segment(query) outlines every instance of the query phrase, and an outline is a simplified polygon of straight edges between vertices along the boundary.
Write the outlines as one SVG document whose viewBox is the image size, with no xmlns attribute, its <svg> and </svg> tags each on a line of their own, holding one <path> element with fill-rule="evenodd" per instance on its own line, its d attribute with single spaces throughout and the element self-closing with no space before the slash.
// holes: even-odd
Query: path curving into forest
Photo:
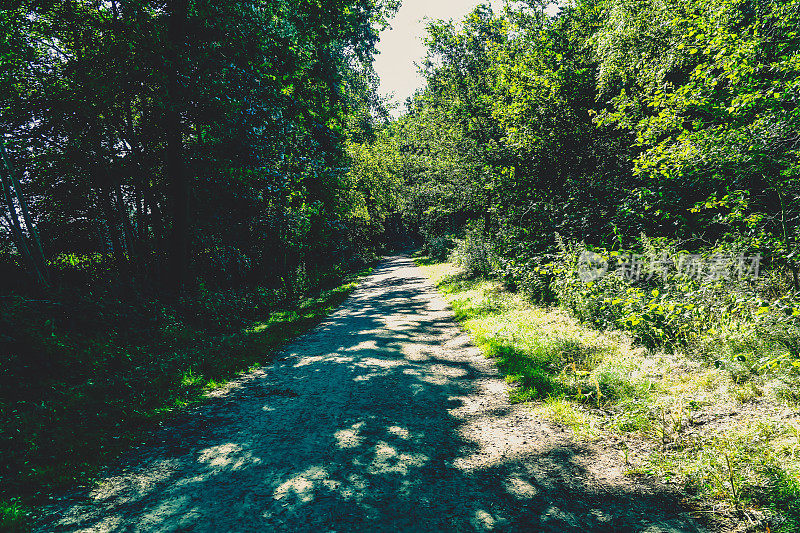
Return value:
<svg viewBox="0 0 800 533">
<path fill-rule="evenodd" d="M 616 451 L 572 443 L 566 433 L 535 417 L 526 406 L 509 404 L 506 383 L 455 322 L 448 306 L 410 258 L 399 256 L 386 259 L 326 321 L 282 350 L 273 363 L 212 394 L 211 401 L 171 422 L 146 444 L 128 453 L 97 487 L 66 496 L 47 507 L 37 529 L 43 531 L 139 531 L 144 532 L 293 531 L 702 531 L 667 490 L 623 477 Z"/>
</svg>

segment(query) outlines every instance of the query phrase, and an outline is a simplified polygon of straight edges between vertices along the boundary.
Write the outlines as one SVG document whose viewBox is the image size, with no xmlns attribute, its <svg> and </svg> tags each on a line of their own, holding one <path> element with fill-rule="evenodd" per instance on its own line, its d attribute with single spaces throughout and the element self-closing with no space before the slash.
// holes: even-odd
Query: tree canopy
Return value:
<svg viewBox="0 0 800 533">
<path fill-rule="evenodd" d="M 554 233 L 599 245 L 634 241 L 642 234 L 677 239 L 696 247 L 723 240 L 763 252 L 772 264 L 796 273 L 798 203 L 799 95 L 800 5 L 796 2 L 722 0 L 695 2 L 605 0 L 569 2 L 551 17 L 540 3 L 519 3 L 498 14 L 481 5 L 461 23 L 435 21 L 428 26 L 428 57 L 424 63 L 426 85 L 409 102 L 408 112 L 391 125 L 397 152 L 407 159 L 406 168 L 416 168 L 407 183 L 411 193 L 403 209 L 426 238 L 456 233 L 470 224 L 481 224 L 507 262 L 520 261 L 555 249 Z"/>
<path fill-rule="evenodd" d="M 159 2 L 115 0 L 110 2 L 11 2 L 1 15 L 3 61 L 0 73 L 1 130 L 5 153 L 3 225 L 14 246 L 41 280 L 47 277 L 47 261 L 61 254 L 109 253 L 117 267 L 174 290 L 193 285 L 199 275 L 224 283 L 251 280 L 290 284 L 299 267 L 323 270 L 353 254 L 363 220 L 352 214 L 360 208 L 347 177 L 349 143 L 372 138 L 374 125 L 385 112 L 375 90 L 377 80 L 371 65 L 377 37 L 397 3 L 379 0 L 231 2 Z M 42 237 L 40 253 L 35 228 Z"/>
</svg>

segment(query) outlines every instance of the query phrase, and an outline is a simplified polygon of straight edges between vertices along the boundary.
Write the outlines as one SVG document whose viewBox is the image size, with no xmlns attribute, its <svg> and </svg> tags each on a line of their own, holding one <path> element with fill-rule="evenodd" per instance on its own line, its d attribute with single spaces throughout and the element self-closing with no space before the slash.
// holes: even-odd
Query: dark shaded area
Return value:
<svg viewBox="0 0 800 533">
<path fill-rule="evenodd" d="M 220 292 L 208 290 L 176 302 L 108 276 L 88 290 L 85 284 L 67 284 L 45 295 L 22 290 L 0 294 L 0 454 L 0 500 L 20 498 L 31 506 L 52 490 L 90 479 L 100 466 L 107 463 L 172 410 L 199 401 L 207 384 L 229 380 L 256 364 L 263 364 L 273 349 L 314 326 L 347 297 L 358 274 L 353 273 L 345 280 L 310 291 L 295 299 L 276 300 L 274 293 L 262 287 L 248 287 Z"/>
</svg>

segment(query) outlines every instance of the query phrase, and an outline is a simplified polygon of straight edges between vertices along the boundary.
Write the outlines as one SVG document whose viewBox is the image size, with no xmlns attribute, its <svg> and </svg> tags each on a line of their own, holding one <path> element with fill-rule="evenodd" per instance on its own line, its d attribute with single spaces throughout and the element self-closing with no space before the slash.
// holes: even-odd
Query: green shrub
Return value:
<svg viewBox="0 0 800 533">
<path fill-rule="evenodd" d="M 482 225 L 477 224 L 469 227 L 466 231 L 464 239 L 457 239 L 451 258 L 469 274 L 475 276 L 491 276 L 499 271 L 499 261 L 493 244 L 484 231 Z"/>
<path fill-rule="evenodd" d="M 528 258 L 511 258 L 499 257 L 500 266 L 498 273 L 508 290 L 519 292 L 532 302 L 543 304 L 556 303 L 556 297 L 553 287 L 554 275 L 545 265 L 549 265 L 552 261 L 552 256 L 536 256 Z"/>
<path fill-rule="evenodd" d="M 449 236 L 443 235 L 437 236 L 430 236 L 424 241 L 423 248 L 424 252 L 432 259 L 439 261 L 444 261 L 450 254 L 453 244 L 452 240 Z"/>
</svg>

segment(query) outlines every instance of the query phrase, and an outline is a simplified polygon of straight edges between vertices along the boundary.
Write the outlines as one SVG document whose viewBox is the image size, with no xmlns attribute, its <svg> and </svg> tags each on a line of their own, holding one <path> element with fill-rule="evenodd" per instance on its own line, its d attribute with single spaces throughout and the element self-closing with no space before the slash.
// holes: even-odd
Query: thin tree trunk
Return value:
<svg viewBox="0 0 800 533">
<path fill-rule="evenodd" d="M 156 243 L 156 250 L 162 250 L 161 244 L 164 238 L 164 224 L 162 212 L 158 204 L 154 191 L 153 185 L 149 180 L 144 177 L 146 173 L 142 163 L 142 155 L 145 150 L 143 146 L 138 146 L 132 141 L 132 145 L 136 159 L 138 174 L 135 178 L 134 182 L 140 196 L 142 207 L 142 231 L 147 233 L 147 214 L 149 211 L 149 225 L 152 229 L 152 235 Z"/>
<path fill-rule="evenodd" d="M 146 239 L 146 226 L 144 204 L 144 198 L 142 192 L 138 186 L 135 186 L 135 201 L 136 213 L 135 217 L 137 238 L 141 247 L 144 247 L 144 243 Z"/>
<path fill-rule="evenodd" d="M 110 195 L 111 194 L 108 188 L 104 186 L 98 186 L 96 192 L 98 203 L 106 221 L 108 234 L 112 247 L 112 252 L 115 262 L 119 267 L 123 266 L 126 260 L 120 233 Z"/>
<path fill-rule="evenodd" d="M 41 284 L 47 285 L 47 279 L 46 264 L 40 238 L 28 208 L 27 203 L 22 193 L 20 183 L 7 155 L 4 141 L 0 138 L 0 152 L 6 171 L 7 176 L 10 180 L 16 195 L 16 200 L 22 213 L 26 228 L 31 240 L 33 241 L 33 245 L 27 252 L 35 267 L 36 271 L 36 276 Z M 9 209 L 15 224 L 19 231 L 21 244 L 27 249 L 24 237 L 14 205 L 11 193 L 8 189 L 8 183 L 4 183 L 4 191 Z"/>
<path fill-rule="evenodd" d="M 787 230 L 785 218 L 785 212 L 783 198 L 780 188 L 781 184 L 777 184 L 774 188 L 777 194 L 779 200 L 781 229 L 785 246 L 791 250 L 792 248 L 790 241 L 790 234 Z M 798 270 L 794 260 L 787 258 L 786 260 L 788 268 L 792 274 L 793 286 L 795 292 L 800 291 L 800 278 L 798 275 Z"/>
<path fill-rule="evenodd" d="M 16 205 L 13 199 L 9 182 L 11 182 L 4 173 L 0 173 L 0 182 L 2 185 L 5 203 L 9 212 L 10 221 L 10 226 L 15 245 L 18 249 L 19 253 L 24 256 L 27 260 L 32 259 L 29 249 L 25 240 L 18 214 Z"/>
<path fill-rule="evenodd" d="M 139 247 L 134 230 L 132 226 L 126 203 L 124 199 L 121 183 L 119 179 L 116 179 L 114 184 L 115 188 L 115 193 L 117 201 L 116 204 L 118 215 L 122 223 L 122 230 L 123 238 L 125 242 L 129 257 L 129 261 L 134 261 L 138 254 Z"/>
<path fill-rule="evenodd" d="M 134 156 L 138 173 L 134 177 L 134 184 L 137 190 L 139 204 L 137 206 L 140 243 L 144 243 L 148 235 L 152 236 L 155 243 L 155 250 L 163 250 L 162 242 L 165 237 L 163 216 L 155 195 L 153 185 L 146 177 L 147 173 L 143 163 L 143 157 L 147 150 L 145 146 L 136 135 L 133 122 L 132 102 L 129 98 L 126 104 L 125 111 L 126 134 Z M 148 231 L 153 231 L 149 235 Z"/>
<path fill-rule="evenodd" d="M 13 240 L 18 252 L 22 257 L 23 261 L 26 265 L 29 273 L 39 285 L 46 287 L 47 283 L 43 267 L 39 265 L 32 254 L 28 245 L 20 222 L 16 204 L 15 204 L 10 185 L 11 179 L 4 172 L 0 172 L 0 184 L 2 187 L 4 199 L 9 212 L 8 219 L 4 214 L 4 219 L 8 222 Z"/>
</svg>

